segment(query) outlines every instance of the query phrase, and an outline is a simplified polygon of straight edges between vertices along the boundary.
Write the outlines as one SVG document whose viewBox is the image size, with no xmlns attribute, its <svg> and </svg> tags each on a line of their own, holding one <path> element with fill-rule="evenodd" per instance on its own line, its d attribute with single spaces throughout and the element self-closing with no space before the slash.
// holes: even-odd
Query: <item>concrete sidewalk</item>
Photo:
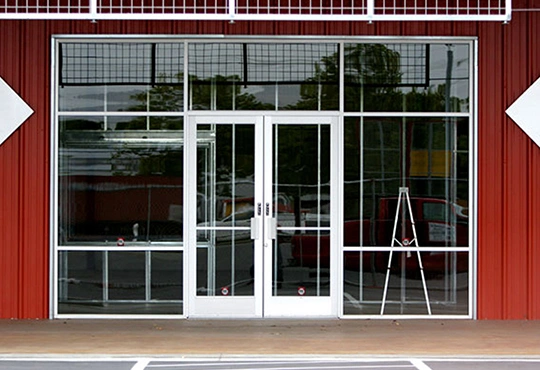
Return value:
<svg viewBox="0 0 540 370">
<path fill-rule="evenodd" d="M 540 356 L 540 321 L 402 320 L 337 320 L 0 320 L 0 355 L 62 355 L 69 354 L 92 355 L 202 355 L 206 356 L 225 355 L 339 355 L 372 356 L 522 356 L 532 357 Z"/>
</svg>

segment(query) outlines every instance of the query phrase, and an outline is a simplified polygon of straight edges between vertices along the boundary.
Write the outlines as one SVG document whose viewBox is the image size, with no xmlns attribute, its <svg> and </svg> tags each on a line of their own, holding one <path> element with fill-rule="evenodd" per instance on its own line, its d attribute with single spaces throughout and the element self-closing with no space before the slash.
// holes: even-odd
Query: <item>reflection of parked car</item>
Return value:
<svg viewBox="0 0 540 370">
<path fill-rule="evenodd" d="M 442 199 L 414 197 L 410 199 L 419 247 L 468 246 L 468 220 L 466 207 L 456 205 Z M 387 247 L 391 245 L 397 208 L 398 197 L 380 198 L 377 218 L 373 220 L 350 220 L 343 222 L 344 246 L 372 246 Z M 327 267 L 329 263 L 330 244 L 329 235 L 308 234 L 294 235 L 291 241 L 292 245 L 292 255 L 298 265 L 308 267 Z M 433 272 L 444 271 L 447 258 L 445 252 L 422 252 L 422 261 L 425 270 Z M 386 270 L 388 261 L 388 253 L 380 252 L 363 252 L 362 257 L 364 269 L 376 269 L 382 271 Z M 403 224 L 398 216 L 396 239 L 400 242 L 405 239 L 412 240 L 414 236 L 410 219 Z M 468 253 L 457 253 L 457 271 L 467 271 L 468 265 Z M 406 262 L 408 270 L 415 271 L 419 269 L 417 258 L 407 258 Z M 344 262 L 346 268 L 358 269 L 360 260 L 348 258 Z M 399 269 L 401 259 L 397 258 L 393 260 L 393 268 Z"/>
</svg>

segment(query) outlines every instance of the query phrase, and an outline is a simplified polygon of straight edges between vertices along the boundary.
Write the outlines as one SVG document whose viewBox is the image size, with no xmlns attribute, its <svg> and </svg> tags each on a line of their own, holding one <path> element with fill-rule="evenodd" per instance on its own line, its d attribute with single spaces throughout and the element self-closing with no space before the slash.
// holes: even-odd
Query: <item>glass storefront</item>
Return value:
<svg viewBox="0 0 540 370">
<path fill-rule="evenodd" d="M 234 317 L 235 309 L 249 317 L 314 316 L 353 317 L 392 316 L 472 316 L 474 276 L 472 226 L 468 219 L 473 186 L 474 78 L 472 74 L 474 46 L 473 40 L 342 39 L 237 40 L 198 39 L 79 39 L 57 37 L 55 47 L 55 136 L 57 144 L 54 185 L 55 316 L 160 315 Z"/>
</svg>

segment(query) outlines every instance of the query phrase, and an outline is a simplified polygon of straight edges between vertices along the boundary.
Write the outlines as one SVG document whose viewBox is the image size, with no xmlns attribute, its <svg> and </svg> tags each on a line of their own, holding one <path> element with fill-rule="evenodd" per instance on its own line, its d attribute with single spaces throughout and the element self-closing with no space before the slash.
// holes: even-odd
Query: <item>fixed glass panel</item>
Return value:
<svg viewBox="0 0 540 370">
<path fill-rule="evenodd" d="M 468 160 L 469 126 L 467 118 L 431 118 L 427 117 L 407 118 L 359 118 L 350 117 L 345 119 L 344 192 L 344 246 L 390 246 L 393 236 L 399 240 L 414 239 L 410 218 L 414 218 L 418 244 L 423 247 L 458 246 L 468 246 L 469 222 L 468 218 L 469 196 L 469 167 Z M 398 196 L 400 187 L 409 188 L 410 212 L 402 201 L 398 210 Z M 398 232 L 393 235 L 394 227 Z"/>
<path fill-rule="evenodd" d="M 183 240 L 183 148 L 181 132 L 165 132 L 130 130 L 119 132 L 119 128 L 113 132 L 103 131 L 61 130 L 81 125 L 63 117 L 61 121 L 61 129 L 59 137 L 58 166 L 58 239 L 60 245 L 82 245 L 90 243 L 104 245 L 159 242 L 178 242 Z M 166 123 L 182 129 L 182 118 L 152 117 L 155 126 Z M 93 127 L 99 119 L 90 119 L 84 124 Z"/>
<path fill-rule="evenodd" d="M 339 106 L 339 89 L 338 44 L 312 43 L 293 44 L 263 43 L 199 43 L 189 45 L 189 84 L 190 108 L 196 110 L 337 110 Z"/>
<path fill-rule="evenodd" d="M 394 252 L 391 263 L 386 299 L 383 310 L 383 297 L 389 256 L 389 252 L 370 252 L 353 251 L 344 253 L 344 285 L 343 310 L 345 315 L 380 315 L 382 308 L 385 315 L 428 315 L 428 310 L 416 252 Z M 469 300 L 468 252 L 421 252 L 420 257 L 423 265 L 430 308 L 433 315 L 468 315 Z"/>
<path fill-rule="evenodd" d="M 183 43 L 62 43 L 59 47 L 59 58 L 61 67 L 59 71 L 59 111 L 76 111 L 122 112 L 127 111 L 178 112 L 183 110 L 183 78 L 184 58 Z"/>
<path fill-rule="evenodd" d="M 470 52 L 468 44 L 432 44 L 404 43 L 388 44 L 353 43 L 345 45 L 345 111 L 356 112 L 469 112 L 470 75 Z"/>
<path fill-rule="evenodd" d="M 173 252 L 149 251 L 144 252 L 106 251 L 59 251 L 58 314 L 183 314 L 183 252 Z"/>
<path fill-rule="evenodd" d="M 328 296 L 330 292 L 330 176 L 330 124 L 301 124 L 287 123 L 273 125 L 273 157 L 272 170 L 273 214 L 277 223 L 277 237 L 274 242 L 272 258 L 273 264 L 273 276 L 272 292 L 274 296 Z"/>
<path fill-rule="evenodd" d="M 198 193 L 197 256 L 197 295 L 214 296 L 250 296 L 254 294 L 253 276 L 254 272 L 254 243 L 251 239 L 250 220 L 254 216 L 255 162 L 255 124 L 213 124 L 211 125 L 198 125 L 197 134 L 197 189 Z"/>
<path fill-rule="evenodd" d="M 204 238 L 198 238 L 197 259 L 197 295 L 204 296 L 252 296 L 254 292 L 254 244 L 250 237 L 250 229 L 244 230 L 223 230 L 207 232 Z"/>
</svg>

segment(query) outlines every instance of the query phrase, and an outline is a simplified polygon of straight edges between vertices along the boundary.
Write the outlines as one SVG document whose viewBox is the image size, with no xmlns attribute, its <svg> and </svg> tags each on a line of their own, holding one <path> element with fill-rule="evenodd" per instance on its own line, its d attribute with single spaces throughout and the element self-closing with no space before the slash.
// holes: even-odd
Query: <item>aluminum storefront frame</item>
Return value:
<svg viewBox="0 0 540 370">
<path fill-rule="evenodd" d="M 186 44 L 192 42 L 339 42 L 343 51 L 343 44 L 347 42 L 362 43 L 431 43 L 442 44 L 451 42 L 468 43 L 470 47 L 471 63 L 470 67 L 471 73 L 470 89 L 473 97 L 471 107 L 468 113 L 452 113 L 452 117 L 467 117 L 470 121 L 470 160 L 469 191 L 472 202 L 472 214 L 476 216 L 476 182 L 477 173 L 476 166 L 477 96 L 477 73 L 476 42 L 474 38 L 468 37 L 362 37 L 262 37 L 255 38 L 214 36 L 199 37 L 181 36 L 131 36 L 119 37 L 102 36 L 84 37 L 68 35 L 54 36 L 52 43 L 52 64 L 53 82 L 51 86 L 52 121 L 51 182 L 51 251 L 51 317 L 59 318 L 68 317 L 107 317 L 154 318 L 189 317 L 189 300 L 184 289 L 184 304 L 185 310 L 183 315 L 164 316 L 152 315 L 57 315 L 58 281 L 58 252 L 62 250 L 73 250 L 74 247 L 59 247 L 56 234 L 58 213 L 57 206 L 58 202 L 57 193 L 58 186 L 57 177 L 58 152 L 56 123 L 58 118 L 57 98 L 58 94 L 56 80 L 56 45 L 63 41 L 76 42 L 136 42 L 140 41 L 171 42 L 182 42 Z M 476 306 L 476 217 L 473 217 L 469 237 L 470 243 L 468 248 L 456 248 L 455 251 L 468 251 L 470 260 L 469 287 L 469 313 L 465 318 L 475 318 Z M 339 264 L 335 276 L 339 286 L 338 292 L 342 292 L 341 276 L 343 271 L 342 260 L 344 251 L 350 250 L 369 251 L 370 247 L 356 248 L 343 248 L 343 232 L 340 226 L 343 221 L 343 178 L 338 180 L 338 192 L 340 212 L 334 216 L 334 232 L 339 243 Z M 372 117 L 448 117 L 446 113 L 347 113 L 343 111 L 343 93 L 340 93 L 340 104 L 338 137 L 342 140 L 343 134 L 341 126 L 345 117 L 353 116 Z M 184 252 L 184 282 L 187 287 L 192 277 L 189 273 L 189 248 L 182 247 L 177 250 Z M 184 202 L 187 206 L 187 214 L 183 217 L 192 217 L 193 211 L 188 200 L 191 189 L 187 188 L 184 194 Z M 183 116 L 186 124 L 190 115 L 187 104 L 184 104 L 184 111 L 178 115 Z M 356 316 L 343 315 L 342 306 L 342 297 L 338 296 L 340 317 L 355 318 Z M 171 250 L 166 247 L 153 247 L 143 249 L 148 251 Z M 187 103 L 188 80 L 184 79 L 184 98 Z M 338 158 L 343 158 L 343 146 L 338 144 L 339 150 Z M 343 92 L 343 72 L 340 76 L 340 91 Z M 384 318 L 407 318 L 407 316 L 397 316 L 385 315 Z M 184 176 L 190 176 L 188 166 L 184 166 Z M 361 315 L 360 318 L 376 318 L 379 316 Z M 447 318 L 447 316 L 435 315 L 431 318 Z M 190 230 L 184 229 L 184 235 L 189 235 Z M 449 318 L 462 318 L 465 316 L 449 316 Z M 183 70 L 187 71 L 187 61 Z M 343 64 L 343 56 L 339 62 Z M 185 152 L 184 161 L 188 157 Z M 254 112 L 259 115 L 264 112 Z M 415 315 L 411 318 L 422 317 Z M 187 46 L 183 51 L 187 53 Z M 141 249 L 132 249 L 137 252 Z"/>
</svg>

